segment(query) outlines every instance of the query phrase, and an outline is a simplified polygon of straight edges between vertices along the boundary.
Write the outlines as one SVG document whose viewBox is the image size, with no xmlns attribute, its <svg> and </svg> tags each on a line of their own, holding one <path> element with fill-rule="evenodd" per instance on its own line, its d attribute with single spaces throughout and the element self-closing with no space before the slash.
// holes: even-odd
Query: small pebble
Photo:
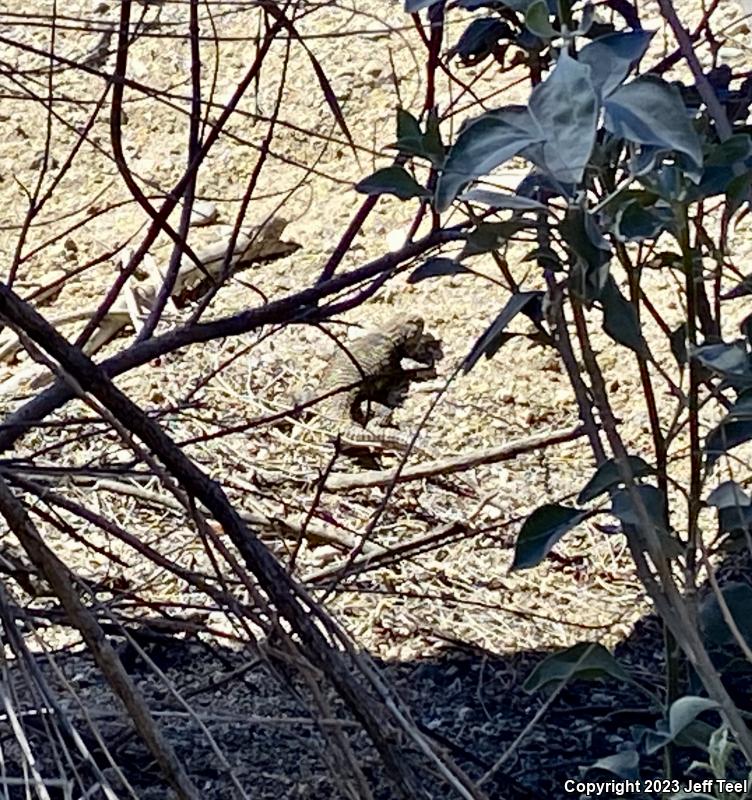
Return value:
<svg viewBox="0 0 752 800">
<path fill-rule="evenodd" d="M 41 168 L 45 160 L 45 155 L 44 151 L 39 151 L 34 157 L 29 167 L 34 170 Z M 58 162 L 54 155 L 50 154 L 47 160 L 47 169 L 57 169 L 58 165 Z"/>
<path fill-rule="evenodd" d="M 367 63 L 363 69 L 364 74 L 370 77 L 380 77 L 384 71 L 385 67 L 384 62 L 373 59 Z"/>
<path fill-rule="evenodd" d="M 195 227 L 209 225 L 217 221 L 218 217 L 218 210 L 215 204 L 205 201 L 196 200 L 193 205 L 191 215 L 190 224 Z"/>
</svg>

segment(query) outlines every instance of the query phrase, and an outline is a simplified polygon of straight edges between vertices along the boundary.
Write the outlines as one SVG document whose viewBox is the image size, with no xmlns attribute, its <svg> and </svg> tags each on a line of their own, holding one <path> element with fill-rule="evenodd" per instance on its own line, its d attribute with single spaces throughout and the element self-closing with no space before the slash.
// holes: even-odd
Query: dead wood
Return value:
<svg viewBox="0 0 752 800">
<path fill-rule="evenodd" d="M 402 468 L 366 471 L 354 474 L 330 474 L 326 480 L 325 487 L 333 491 L 338 491 L 356 488 L 368 488 L 415 481 L 464 471 L 480 465 L 510 460 L 522 454 L 532 452 L 554 445 L 571 441 L 586 434 L 582 425 L 549 433 L 531 437 L 496 447 L 463 452 L 459 455 Z"/>
</svg>

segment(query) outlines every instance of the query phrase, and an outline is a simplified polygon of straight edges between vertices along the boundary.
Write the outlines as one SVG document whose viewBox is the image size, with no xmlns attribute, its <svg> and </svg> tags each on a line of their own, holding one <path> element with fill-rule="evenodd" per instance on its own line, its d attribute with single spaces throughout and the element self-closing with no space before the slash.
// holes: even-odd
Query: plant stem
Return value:
<svg viewBox="0 0 752 800">
<path fill-rule="evenodd" d="M 696 582 L 696 560 L 699 530 L 698 521 L 701 504 L 702 478 L 702 456 L 699 426 L 699 366 L 695 360 L 690 357 L 689 362 L 688 415 L 690 442 L 690 485 L 688 501 L 687 548 L 686 563 L 686 592 L 689 597 L 694 597 Z M 687 336 L 690 352 L 697 344 L 697 272 L 693 250 L 690 243 L 687 210 L 686 206 L 682 205 L 676 207 L 675 212 L 678 222 L 678 241 L 681 251 L 684 268 L 687 311 Z"/>
</svg>

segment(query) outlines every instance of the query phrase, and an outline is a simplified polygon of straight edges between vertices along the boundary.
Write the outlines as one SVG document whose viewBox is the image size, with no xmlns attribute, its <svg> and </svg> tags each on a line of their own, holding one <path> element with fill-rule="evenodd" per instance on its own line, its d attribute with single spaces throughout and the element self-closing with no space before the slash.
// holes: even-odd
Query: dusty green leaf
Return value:
<svg viewBox="0 0 752 800">
<path fill-rule="evenodd" d="M 746 584 L 738 582 L 733 582 L 723 586 L 721 593 L 735 623 L 744 639 L 748 644 L 752 644 L 752 587 Z M 735 640 L 733 634 L 725 620 L 715 593 L 711 593 L 701 604 L 699 616 L 702 629 L 706 640 L 714 645 L 723 646 L 732 644 Z"/>
<path fill-rule="evenodd" d="M 365 194 L 372 195 L 391 194 L 403 200 L 414 198 L 429 197 L 428 191 L 418 183 L 404 168 L 397 166 L 378 169 L 375 173 L 359 182 L 355 187 L 356 191 Z"/>
<path fill-rule="evenodd" d="M 435 257 L 428 260 L 413 271 L 408 278 L 408 283 L 413 284 L 431 277 L 454 275 L 468 272 L 468 269 L 455 259 L 444 257 Z"/>
<path fill-rule="evenodd" d="M 419 121 L 408 111 L 399 107 L 397 110 L 397 135 L 398 139 L 397 144 L 398 149 L 408 153 L 421 152 L 423 135 L 420 126 Z"/>
<path fill-rule="evenodd" d="M 440 0 L 405 0 L 404 7 L 405 13 L 412 14 L 436 4 Z"/>
<path fill-rule="evenodd" d="M 655 76 L 645 75 L 617 88 L 604 101 L 606 128 L 615 135 L 633 142 L 665 148 L 685 154 L 698 166 L 702 166 L 703 160 L 699 136 L 692 125 L 691 120 L 678 89 Z"/>
<path fill-rule="evenodd" d="M 571 58 L 566 50 L 562 50 L 554 69 L 546 80 L 534 88 L 529 101 L 529 110 L 543 132 L 542 153 L 543 165 L 555 179 L 567 183 L 580 184 L 594 146 L 600 105 L 590 77 L 590 67 Z"/>
<path fill-rule="evenodd" d="M 620 484 L 622 481 L 616 460 L 612 458 L 607 460 L 597 468 L 594 474 L 578 495 L 577 502 L 583 504 L 587 503 Z M 654 474 L 655 470 L 640 456 L 627 456 L 629 467 L 635 479 L 649 475 Z"/>
<path fill-rule="evenodd" d="M 739 507 L 752 505 L 752 501 L 750 497 L 736 481 L 728 480 L 719 484 L 709 495 L 706 501 L 707 505 L 721 509 L 731 507 Z"/>
<path fill-rule="evenodd" d="M 613 277 L 609 275 L 600 297 L 603 308 L 603 331 L 614 340 L 646 358 L 649 358 L 649 350 L 646 342 L 642 334 L 640 323 L 634 306 L 622 295 Z"/>
<path fill-rule="evenodd" d="M 558 32 L 552 26 L 549 16 L 549 9 L 546 0 L 535 0 L 528 8 L 525 15 L 525 25 L 533 34 L 545 40 L 551 39 L 557 36 Z"/>
<path fill-rule="evenodd" d="M 426 133 L 422 132 L 419 121 L 405 109 L 397 109 L 397 141 L 391 147 L 408 156 L 415 156 L 429 160 L 435 167 L 440 167 L 444 158 L 444 150 L 439 130 L 437 111 L 433 109 L 429 112 L 426 123 Z"/>
<path fill-rule="evenodd" d="M 595 8 L 592 2 L 588 0 L 583 7 L 580 19 L 576 27 L 573 31 L 573 34 L 577 36 L 586 36 L 590 31 L 595 21 Z"/>
<path fill-rule="evenodd" d="M 589 516 L 589 512 L 556 504 L 545 504 L 532 512 L 523 525 L 517 538 L 512 570 L 531 568 L 540 563 L 562 536 L 579 524 Z"/>
<path fill-rule="evenodd" d="M 749 360 L 746 343 L 741 341 L 730 343 L 721 342 L 721 343 L 698 346 L 692 349 L 691 357 L 712 371 L 724 377 L 741 377 L 750 375 Z"/>
<path fill-rule="evenodd" d="M 684 321 L 671 333 L 670 340 L 670 348 L 679 366 L 683 366 L 688 362 L 687 339 L 687 325 Z"/>
<path fill-rule="evenodd" d="M 669 710 L 669 733 L 673 739 L 683 731 L 702 713 L 709 710 L 714 710 L 718 708 L 718 704 L 714 701 L 707 698 L 692 696 L 685 696 L 679 698 L 673 702 Z"/>
<path fill-rule="evenodd" d="M 463 193 L 459 197 L 460 200 L 481 204 L 497 210 L 546 210 L 546 206 L 538 201 L 522 196 L 480 189 L 473 189 Z"/>
<path fill-rule="evenodd" d="M 463 363 L 463 373 L 467 374 L 477 362 L 483 354 L 489 357 L 498 350 L 498 341 L 508 325 L 520 312 L 524 312 L 527 306 L 541 298 L 543 293 L 539 291 L 525 291 L 511 296 L 499 314 L 477 341 Z"/>
<path fill-rule="evenodd" d="M 735 134 L 724 142 L 714 145 L 706 155 L 699 183 L 689 188 L 687 199 L 691 202 L 697 202 L 702 199 L 724 193 L 730 197 L 734 195 L 738 187 L 748 184 L 752 162 L 752 141 L 748 134 Z"/>
<path fill-rule="evenodd" d="M 663 529 L 665 525 L 665 514 L 666 510 L 665 497 L 659 489 L 648 484 L 642 484 L 635 487 L 634 490 L 641 500 L 648 517 L 656 529 Z M 629 490 L 621 489 L 612 496 L 611 513 L 623 523 L 632 526 L 639 527 L 641 523 L 640 515 Z"/>
<path fill-rule="evenodd" d="M 510 27 L 496 17 L 487 17 L 472 20 L 462 34 L 454 47 L 450 50 L 450 55 L 458 54 L 464 64 L 478 64 L 492 53 L 498 41 L 505 38 L 510 39 L 513 33 Z"/>
<path fill-rule="evenodd" d="M 752 440 L 752 420 L 735 420 L 726 418 L 707 435 L 705 443 L 705 450 L 708 467 L 712 467 L 721 455 L 740 445 Z"/>
<path fill-rule="evenodd" d="M 599 759 L 587 767 L 585 773 L 595 769 L 606 771 L 616 775 L 624 780 L 637 780 L 639 777 L 639 755 L 636 750 L 625 750 L 609 756 Z"/>
<path fill-rule="evenodd" d="M 669 205 L 661 202 L 648 206 L 643 205 L 636 200 L 631 200 L 620 207 L 616 214 L 613 227 L 614 233 L 618 240 L 624 242 L 637 242 L 657 238 L 663 231 L 670 230 L 674 220 L 674 215 Z"/>
<path fill-rule="evenodd" d="M 639 61 L 646 51 L 654 32 L 641 30 L 622 31 L 605 35 L 584 46 L 578 55 L 578 60 L 591 66 L 591 76 L 595 89 L 602 97 L 606 97 L 624 81 L 633 65 Z"/>
<path fill-rule="evenodd" d="M 436 186 L 435 203 L 437 210 L 441 212 L 447 209 L 464 186 L 473 180 L 486 174 L 516 155 L 532 142 L 542 140 L 544 135 L 526 107 L 510 107 L 484 113 L 463 128 L 454 144 L 450 149 Z"/>
<path fill-rule="evenodd" d="M 624 681 L 631 679 L 626 671 L 602 644 L 590 642 L 582 642 L 547 657 L 534 668 L 523 684 L 524 690 L 531 693 L 545 687 L 553 689 L 562 683 L 575 678 L 589 680 L 611 677 Z"/>
<path fill-rule="evenodd" d="M 672 742 L 686 746 L 706 747 L 713 730 L 708 724 L 697 719 L 699 715 L 709 710 L 717 709 L 717 704 L 709 699 L 695 696 L 684 696 L 673 702 L 669 710 L 668 718 L 657 723 L 654 730 L 642 728 L 642 741 L 646 754 L 651 755 L 659 751 Z"/>
<path fill-rule="evenodd" d="M 426 130 L 423 136 L 423 146 L 427 155 L 434 165 L 438 168 L 443 164 L 445 157 L 445 149 L 441 135 L 439 124 L 439 116 L 437 108 L 434 108 L 429 111 L 426 121 Z"/>
<path fill-rule="evenodd" d="M 461 259 L 497 250 L 509 239 L 522 230 L 533 227 L 535 222 L 521 218 L 515 218 L 499 222 L 480 222 L 476 227 L 467 237 L 465 245 L 460 255 Z"/>
<path fill-rule="evenodd" d="M 597 223 L 589 212 L 582 208 L 570 207 L 559 227 L 559 231 L 572 252 L 576 257 L 576 263 L 570 274 L 570 286 L 573 292 L 586 303 L 599 299 L 609 276 L 608 266 L 611 255 L 611 246 L 602 234 Z"/>
</svg>

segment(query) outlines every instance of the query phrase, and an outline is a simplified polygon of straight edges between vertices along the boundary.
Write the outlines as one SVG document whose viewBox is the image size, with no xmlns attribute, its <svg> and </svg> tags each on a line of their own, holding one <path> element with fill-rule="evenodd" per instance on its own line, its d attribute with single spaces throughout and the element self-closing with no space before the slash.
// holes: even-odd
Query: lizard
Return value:
<svg viewBox="0 0 752 800">
<path fill-rule="evenodd" d="M 386 450 L 398 452 L 412 451 L 433 459 L 434 455 L 411 441 L 414 437 L 379 427 L 375 430 L 367 427 L 370 408 L 364 411 L 362 407 L 366 403 L 372 407 L 375 401 L 386 400 L 386 408 L 393 408 L 401 401 L 411 381 L 436 377 L 435 362 L 444 356 L 438 339 L 424 332 L 424 320 L 416 314 L 400 313 L 391 317 L 379 329 L 368 332 L 350 344 L 348 348 L 338 347 L 329 359 L 315 395 L 323 398 L 316 409 L 317 413 L 326 423 L 330 437 L 346 450 Z M 478 488 L 463 481 L 434 476 L 435 481 L 462 495 L 476 492 Z M 424 365 L 424 369 L 405 369 L 401 363 L 405 357 Z"/>
<path fill-rule="evenodd" d="M 388 398 L 388 405 L 396 405 L 395 394 L 403 393 L 409 381 L 409 373 L 400 366 L 403 358 L 413 359 L 432 368 L 437 356 L 437 341 L 424 333 L 424 320 L 417 315 L 400 313 L 393 316 L 379 329 L 370 331 L 350 344 L 348 348 L 337 348 L 329 360 L 315 395 L 323 398 L 315 411 L 325 423 L 330 435 L 348 447 L 403 451 L 409 448 L 411 438 L 382 428 L 376 430 L 367 428 L 369 413 L 362 408 L 366 400 L 371 407 L 375 399 Z"/>
</svg>

